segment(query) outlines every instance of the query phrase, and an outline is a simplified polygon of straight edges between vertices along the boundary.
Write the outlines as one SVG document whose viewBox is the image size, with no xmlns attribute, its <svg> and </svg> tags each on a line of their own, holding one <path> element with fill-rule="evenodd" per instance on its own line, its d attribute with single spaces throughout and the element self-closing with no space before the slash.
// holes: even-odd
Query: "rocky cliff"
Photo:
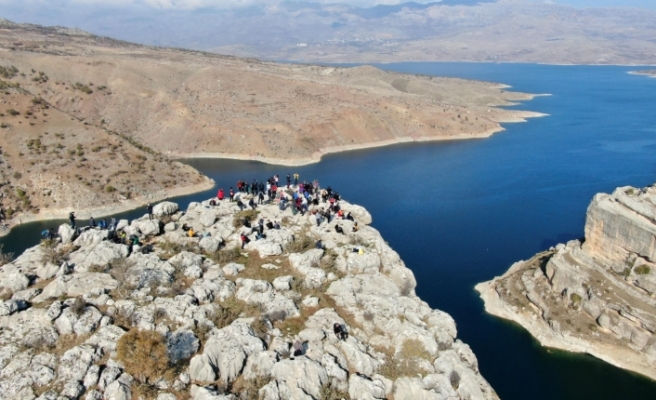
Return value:
<svg viewBox="0 0 656 400">
<path fill-rule="evenodd" d="M 372 218 L 364 208 L 341 201 L 341 208 L 355 218 L 317 221 L 312 212 L 302 215 L 274 204 L 263 204 L 255 210 L 240 211 L 236 202 L 222 201 L 214 207 L 209 201 L 191 204 L 182 212 L 174 202 L 156 204 L 152 221 L 147 215 L 134 221 L 118 220 L 116 231 L 139 243 L 128 246 L 113 238 L 112 231 L 89 228 L 77 235 L 67 224 L 59 227 L 59 238 L 42 242 L 0 268 L 0 397 L 4 399 L 258 399 L 498 399 L 494 391 L 479 373 L 476 358 L 468 346 L 457 339 L 455 322 L 447 313 L 432 309 L 415 294 L 415 277 L 374 228 L 368 226 Z M 264 237 L 257 240 L 251 228 L 243 227 L 245 218 L 281 224 L 279 229 L 264 228 Z M 242 250 L 239 234 L 246 233 L 251 240 Z M 196 236 L 192 238 L 182 227 L 194 229 Z M 344 332 L 335 334 L 336 323 Z M 338 224 L 345 233 L 335 232 Z M 315 246 L 320 238 L 324 248 Z"/>
<path fill-rule="evenodd" d="M 542 345 L 575 352 L 588 353 L 612 364 L 656 379 L 656 303 L 654 296 L 656 289 L 656 275 L 654 271 L 656 256 L 656 187 L 641 189 L 622 187 L 609 194 L 597 194 L 588 208 L 584 240 L 561 244 L 526 261 L 517 262 L 502 276 L 476 286 L 484 300 L 486 310 L 491 314 L 517 322 L 528 330 Z"/>
</svg>

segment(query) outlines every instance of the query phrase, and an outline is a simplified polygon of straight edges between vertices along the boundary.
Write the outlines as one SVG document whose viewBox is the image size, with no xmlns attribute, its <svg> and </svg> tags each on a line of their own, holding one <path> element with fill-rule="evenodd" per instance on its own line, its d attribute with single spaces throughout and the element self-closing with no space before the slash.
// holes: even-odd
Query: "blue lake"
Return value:
<svg viewBox="0 0 656 400">
<path fill-rule="evenodd" d="M 503 273 L 513 262 L 526 258 L 557 243 L 582 237 L 586 209 L 595 192 L 609 192 L 622 185 L 645 186 L 656 182 L 656 79 L 626 74 L 632 67 L 556 66 L 511 64 L 403 63 L 378 66 L 382 68 L 404 72 L 487 80 L 512 85 L 513 90 L 553 95 L 534 99 L 515 108 L 551 114 L 545 118 L 533 119 L 526 123 L 505 125 L 508 130 L 485 140 L 412 144 L 329 155 L 320 163 L 296 169 L 253 162 L 221 160 L 191 160 L 187 162 L 218 181 L 216 185 L 226 189 L 240 179 L 260 179 L 272 175 L 299 172 L 302 179 L 319 179 L 323 186 L 332 185 L 348 200 L 365 206 L 374 217 L 374 225 L 414 272 L 419 283 L 416 293 L 433 307 L 449 312 L 457 322 L 459 337 L 474 349 L 482 373 L 503 399 L 656 399 L 656 383 L 613 367 L 591 357 L 543 349 L 523 330 L 516 325 L 487 316 L 473 286 Z M 5 251 L 20 251 L 39 242 L 38 232 L 56 222 L 21 225 L 0 242 L 5 243 Z M 189 202 L 211 197 L 216 189 L 204 193 L 173 199 L 185 207 Z M 145 209 L 120 215 L 130 218 L 143 214 Z"/>
</svg>

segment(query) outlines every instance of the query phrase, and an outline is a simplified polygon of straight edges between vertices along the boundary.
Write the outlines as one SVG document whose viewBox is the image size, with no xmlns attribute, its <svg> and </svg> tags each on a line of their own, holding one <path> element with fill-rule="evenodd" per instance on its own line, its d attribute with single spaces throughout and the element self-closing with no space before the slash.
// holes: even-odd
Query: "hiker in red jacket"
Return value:
<svg viewBox="0 0 656 400">
<path fill-rule="evenodd" d="M 219 200 L 223 200 L 224 198 L 224 191 L 221 187 L 221 189 L 219 189 L 217 196 Z"/>
</svg>

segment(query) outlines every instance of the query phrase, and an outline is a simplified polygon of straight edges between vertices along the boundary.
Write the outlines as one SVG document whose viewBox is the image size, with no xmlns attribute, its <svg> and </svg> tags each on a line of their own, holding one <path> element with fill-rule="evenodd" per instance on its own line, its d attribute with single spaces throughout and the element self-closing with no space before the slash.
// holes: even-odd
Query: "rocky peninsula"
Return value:
<svg viewBox="0 0 656 400">
<path fill-rule="evenodd" d="M 637 71 L 631 71 L 630 74 L 637 75 L 642 75 L 654 78 L 656 78 L 656 70 L 641 70 Z"/>
<path fill-rule="evenodd" d="M 641 189 L 626 187 L 617 188 L 612 194 L 596 194 L 587 211 L 584 239 L 558 245 L 525 261 L 516 262 L 504 275 L 476 286 L 484 301 L 486 311 L 496 316 L 517 322 L 531 333 L 543 346 L 592 355 L 619 367 L 656 379 L 656 276 L 655 269 L 656 252 L 654 243 L 656 232 L 656 186 Z"/>
<path fill-rule="evenodd" d="M 69 225 L 60 225 L 57 237 L 27 250 L 14 260 L 3 255 L 0 278 L 0 397 L 4 399 L 115 399 L 202 399 L 281 399 L 498 399 L 496 393 L 479 373 L 476 358 L 467 344 L 458 340 L 455 322 L 447 313 L 432 309 L 415 294 L 415 276 L 370 224 L 373 218 L 364 208 L 341 200 L 338 204 L 348 218 L 317 219 L 312 211 L 327 207 L 327 203 L 312 204 L 304 215 L 273 202 L 242 210 L 250 195 L 239 193 L 240 204 L 227 200 L 192 203 L 182 212 L 175 203 L 163 202 L 154 206 L 152 219 L 147 215 L 132 221 L 118 220 L 115 230 L 88 228 L 76 233 Z M 259 241 L 250 225 L 257 228 L 259 220 L 268 222 Z M 242 233 L 251 239 L 242 249 Z"/>
</svg>

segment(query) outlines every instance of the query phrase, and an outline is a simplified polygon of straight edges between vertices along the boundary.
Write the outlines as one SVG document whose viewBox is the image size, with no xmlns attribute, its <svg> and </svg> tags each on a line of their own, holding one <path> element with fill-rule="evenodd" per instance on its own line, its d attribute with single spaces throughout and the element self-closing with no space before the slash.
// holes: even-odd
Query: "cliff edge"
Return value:
<svg viewBox="0 0 656 400">
<path fill-rule="evenodd" d="M 0 397 L 4 399 L 220 399 L 396 399 L 499 399 L 479 372 L 476 358 L 469 347 L 457 339 L 455 322 L 447 313 L 432 309 L 413 292 L 417 281 L 396 252 L 389 247 L 378 232 L 370 226 L 371 216 L 364 208 L 342 201 L 338 202 L 346 217 L 317 218 L 311 211 L 329 207 L 327 203 L 311 204 L 305 216 L 274 202 L 242 211 L 236 201 L 193 203 L 182 213 L 175 203 L 165 202 L 155 205 L 152 219 L 147 215 L 134 221 L 118 220 L 115 229 L 86 228 L 78 235 L 69 225 L 62 225 L 56 238 L 29 249 L 0 269 Z M 241 193 L 237 195 L 243 206 L 251 197 Z M 249 239 L 242 249 L 242 233 Z"/>
<path fill-rule="evenodd" d="M 614 365 L 656 379 L 656 301 L 653 296 L 656 291 L 656 276 L 654 272 L 656 256 L 656 187 L 641 189 L 622 187 L 610 194 L 596 194 L 587 211 L 584 241 L 571 241 L 539 254 L 527 261 L 517 262 L 502 276 L 476 286 L 485 303 L 486 311 L 494 315 L 517 322 L 529 331 L 542 345 L 574 352 L 587 353 Z"/>
</svg>

